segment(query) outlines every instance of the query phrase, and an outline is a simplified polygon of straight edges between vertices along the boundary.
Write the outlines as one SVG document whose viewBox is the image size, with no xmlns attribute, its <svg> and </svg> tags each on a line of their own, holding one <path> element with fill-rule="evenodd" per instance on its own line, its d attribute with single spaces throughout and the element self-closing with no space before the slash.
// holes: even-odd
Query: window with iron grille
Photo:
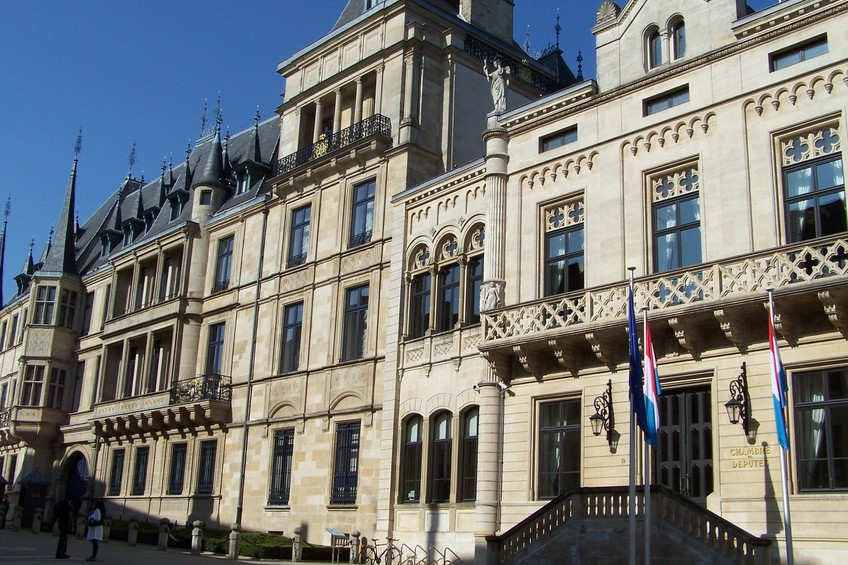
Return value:
<svg viewBox="0 0 848 565">
<path fill-rule="evenodd" d="M 280 373 L 287 373 L 297 371 L 299 367 L 303 313 L 303 302 L 286 306 L 283 313 L 284 323 L 282 334 L 280 365 Z"/>
<path fill-rule="evenodd" d="M 289 249 L 289 253 L 287 267 L 291 268 L 305 263 L 308 251 L 310 232 L 311 205 L 307 205 L 292 212 Z"/>
<path fill-rule="evenodd" d="M 373 179 L 355 186 L 353 189 L 353 200 L 351 222 L 351 227 L 349 247 L 354 247 L 368 243 L 372 240 L 373 226 L 374 204 L 376 185 L 376 181 Z"/>
<path fill-rule="evenodd" d="M 428 497 L 430 502 L 450 502 L 450 491 L 452 464 L 452 416 L 450 412 L 444 411 L 436 415 L 432 421 L 430 449 L 430 467 Z"/>
<path fill-rule="evenodd" d="M 231 272 L 231 267 L 234 244 L 234 236 L 228 236 L 219 240 L 217 250 L 216 266 L 214 279 L 213 292 L 219 292 L 229 288 Z"/>
<path fill-rule="evenodd" d="M 200 452 L 198 472 L 197 490 L 197 494 L 212 494 L 214 490 L 214 474 L 216 459 L 217 440 L 208 440 L 200 442 Z"/>
<path fill-rule="evenodd" d="M 294 429 L 289 429 L 275 431 L 274 436 L 274 442 L 268 505 L 288 505 L 290 496 L 292 472 Z"/>
<path fill-rule="evenodd" d="M 408 418 L 403 425 L 403 438 L 401 462 L 400 502 L 416 502 L 420 501 L 421 480 L 423 420 L 421 416 L 415 415 Z"/>
<path fill-rule="evenodd" d="M 147 470 L 149 454 L 149 446 L 143 446 L 136 449 L 132 488 L 131 494 L 137 496 L 145 494 Z"/>
<path fill-rule="evenodd" d="M 336 431 L 336 442 L 333 483 L 331 498 L 331 504 L 352 504 L 356 502 L 358 478 L 358 462 L 360 439 L 360 422 L 346 422 L 337 424 Z"/>
<path fill-rule="evenodd" d="M 178 443 L 172 445 L 170 466 L 169 475 L 168 494 L 173 495 L 179 495 L 183 494 L 185 470 L 187 451 L 187 443 Z"/>
<path fill-rule="evenodd" d="M 113 451 L 108 492 L 108 496 L 117 496 L 121 494 L 125 453 L 124 449 L 117 449 Z"/>
</svg>

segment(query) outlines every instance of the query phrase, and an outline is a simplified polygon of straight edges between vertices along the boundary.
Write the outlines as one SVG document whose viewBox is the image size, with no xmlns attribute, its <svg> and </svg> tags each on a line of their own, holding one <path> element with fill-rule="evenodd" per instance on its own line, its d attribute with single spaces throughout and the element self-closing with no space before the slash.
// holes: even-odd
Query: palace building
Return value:
<svg viewBox="0 0 848 565">
<path fill-rule="evenodd" d="M 427 549 L 433 562 L 554 563 L 626 558 L 630 459 L 637 459 L 639 532 L 648 527 L 655 555 L 698 563 L 786 562 L 787 542 L 769 352 L 769 297 L 788 384 L 786 473 L 794 556 L 805 563 L 834 562 L 848 554 L 848 329 L 848 233 L 842 148 L 848 99 L 847 0 L 787 0 L 755 12 L 742 0 L 602 1 L 595 22 L 597 78 L 571 72 L 556 44 L 534 58 L 513 41 L 513 0 L 350 0 L 332 31 L 279 64 L 288 92 L 275 117 L 221 139 L 219 118 L 179 165 L 165 165 L 155 181 L 127 177 L 86 222 L 74 222 L 77 162 L 75 158 L 55 236 L 38 259 L 30 253 L 0 314 L 0 473 L 7 483 L 10 519 L 20 509 L 23 522 L 69 491 L 78 505 L 102 497 L 112 518 L 191 520 L 258 531 L 303 531 L 308 542 L 329 545 L 328 527 Z M 648 449 L 639 434 L 632 451 L 627 306 L 631 275 L 642 346 L 644 317 L 650 326 L 662 389 L 657 449 Z M 648 514 L 641 489 L 652 484 Z"/>
</svg>

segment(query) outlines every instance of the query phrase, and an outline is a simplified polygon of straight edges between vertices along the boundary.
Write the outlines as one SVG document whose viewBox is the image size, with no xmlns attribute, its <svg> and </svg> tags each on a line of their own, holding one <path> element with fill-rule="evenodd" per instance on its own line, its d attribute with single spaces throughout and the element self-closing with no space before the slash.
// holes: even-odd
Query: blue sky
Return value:
<svg viewBox="0 0 848 565">
<path fill-rule="evenodd" d="M 117 188 L 129 170 L 128 158 L 135 142 L 137 159 L 132 174 L 150 179 L 158 175 L 163 158 L 172 156 L 175 164 L 183 161 L 186 144 L 197 140 L 204 101 L 208 100 L 210 116 L 214 116 L 215 101 L 220 92 L 225 127 L 234 132 L 250 126 L 258 104 L 263 119 L 272 116 L 286 86 L 276 71 L 278 63 L 319 38 L 333 26 L 347 0 L 194 0 L 145 0 L 3 1 L 0 37 L 0 200 L 11 196 L 3 281 L 4 301 L 14 294 L 14 276 L 20 272 L 31 240 L 35 240 L 34 255 L 37 260 L 58 217 L 67 184 L 78 128 L 83 127 L 82 151 L 78 168 L 77 206 L 81 223 Z M 531 54 L 555 41 L 553 28 L 558 8 L 563 30 L 560 44 L 567 62 L 576 73 L 576 51 L 583 49 L 585 78 L 594 77 L 594 39 L 590 32 L 600 0 L 515 0 L 516 41 L 524 45 L 529 25 Z M 751 3 L 758 8 L 772 3 L 765 0 Z"/>
</svg>

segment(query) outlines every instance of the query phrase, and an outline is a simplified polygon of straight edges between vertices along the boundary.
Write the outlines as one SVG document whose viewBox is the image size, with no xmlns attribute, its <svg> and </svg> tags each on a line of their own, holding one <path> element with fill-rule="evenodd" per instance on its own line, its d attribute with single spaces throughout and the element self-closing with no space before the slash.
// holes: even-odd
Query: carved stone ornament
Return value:
<svg viewBox="0 0 848 565">
<path fill-rule="evenodd" d="M 480 298 L 481 310 L 485 311 L 494 309 L 504 305 L 504 291 L 505 281 L 486 281 L 481 285 Z"/>
<path fill-rule="evenodd" d="M 600 24 L 608 20 L 616 18 L 619 14 L 621 10 L 619 6 L 610 0 L 605 0 L 600 6 L 596 14 L 596 24 Z"/>
</svg>

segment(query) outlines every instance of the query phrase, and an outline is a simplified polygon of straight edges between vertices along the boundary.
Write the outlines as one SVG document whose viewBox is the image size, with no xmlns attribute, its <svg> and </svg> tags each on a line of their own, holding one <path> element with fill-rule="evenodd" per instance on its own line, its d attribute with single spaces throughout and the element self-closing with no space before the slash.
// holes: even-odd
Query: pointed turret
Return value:
<svg viewBox="0 0 848 565">
<path fill-rule="evenodd" d="M 205 163 L 199 174 L 192 180 L 191 187 L 193 188 L 200 185 L 225 189 L 228 188 L 224 180 L 223 157 L 223 152 L 219 128 L 216 128 L 212 144 L 207 154 Z"/>
<path fill-rule="evenodd" d="M 5 247 L 7 224 L 11 208 L 11 199 L 9 196 L 4 211 L 4 217 L 2 231 L 0 234 L 0 307 L 4 304 L 2 291 L 5 256 Z"/>
<path fill-rule="evenodd" d="M 225 180 L 231 179 L 232 173 L 232 165 L 229 156 L 228 150 L 230 135 L 228 130 L 223 141 L 223 150 L 222 157 L 223 165 L 222 178 Z"/>
<path fill-rule="evenodd" d="M 19 274 L 14 277 L 18 288 L 18 295 L 23 294 L 28 287 L 35 269 L 34 266 L 32 249 L 33 251 L 34 241 L 31 241 L 28 255 Z"/>
<path fill-rule="evenodd" d="M 247 158 L 257 163 L 262 163 L 261 150 L 259 136 L 259 128 L 258 128 L 260 117 L 258 106 L 254 118 L 254 127 L 246 155 Z"/>
</svg>

